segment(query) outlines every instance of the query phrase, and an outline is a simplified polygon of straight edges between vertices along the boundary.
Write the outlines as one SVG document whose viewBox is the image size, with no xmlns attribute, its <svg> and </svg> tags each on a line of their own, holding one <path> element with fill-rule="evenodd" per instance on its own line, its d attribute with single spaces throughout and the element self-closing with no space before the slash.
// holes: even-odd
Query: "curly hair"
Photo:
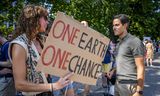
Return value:
<svg viewBox="0 0 160 96">
<path fill-rule="evenodd" d="M 41 17 L 45 17 L 43 18 L 47 19 L 48 13 L 48 12 L 45 8 L 41 6 L 28 5 L 26 6 L 22 9 L 22 10 L 20 15 L 18 19 L 17 25 L 15 30 L 15 34 L 14 34 L 13 38 L 15 38 L 20 35 L 22 34 L 26 34 L 27 37 L 29 41 L 29 44 L 33 38 L 35 38 L 36 35 L 40 27 L 39 20 Z"/>
</svg>

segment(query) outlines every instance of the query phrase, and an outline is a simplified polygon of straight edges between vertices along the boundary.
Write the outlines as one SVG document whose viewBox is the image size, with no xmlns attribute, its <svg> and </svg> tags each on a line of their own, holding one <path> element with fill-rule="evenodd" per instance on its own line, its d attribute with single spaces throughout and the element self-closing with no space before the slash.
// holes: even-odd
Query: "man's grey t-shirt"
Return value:
<svg viewBox="0 0 160 96">
<path fill-rule="evenodd" d="M 117 79 L 120 80 L 131 80 L 129 79 L 133 80 L 137 80 L 137 71 L 135 62 L 135 58 L 140 56 L 144 56 L 145 52 L 145 48 L 143 42 L 142 44 L 141 40 L 134 36 L 128 33 L 118 44 L 116 48 L 116 53 L 117 51 L 116 57 L 117 73 Z"/>
</svg>

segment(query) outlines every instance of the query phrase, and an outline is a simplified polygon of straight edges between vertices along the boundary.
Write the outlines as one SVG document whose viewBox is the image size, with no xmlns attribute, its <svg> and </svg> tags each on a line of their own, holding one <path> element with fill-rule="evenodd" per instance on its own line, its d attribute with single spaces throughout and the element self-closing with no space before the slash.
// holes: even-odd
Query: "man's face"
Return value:
<svg viewBox="0 0 160 96">
<path fill-rule="evenodd" d="M 119 36 L 123 35 L 123 34 L 126 29 L 126 24 L 122 25 L 121 21 L 118 19 L 114 19 L 113 22 L 113 28 L 114 34 L 115 36 Z"/>
</svg>

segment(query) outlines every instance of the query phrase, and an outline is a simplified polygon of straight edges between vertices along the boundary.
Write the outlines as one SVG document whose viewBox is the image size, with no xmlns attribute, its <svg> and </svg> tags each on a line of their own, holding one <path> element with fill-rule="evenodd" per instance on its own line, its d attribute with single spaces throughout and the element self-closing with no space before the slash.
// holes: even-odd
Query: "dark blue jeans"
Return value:
<svg viewBox="0 0 160 96">
<path fill-rule="evenodd" d="M 15 88 L 14 83 L 13 77 L 9 77 L 1 76 L 0 79 L 0 96 L 15 96 L 16 92 Z"/>
</svg>

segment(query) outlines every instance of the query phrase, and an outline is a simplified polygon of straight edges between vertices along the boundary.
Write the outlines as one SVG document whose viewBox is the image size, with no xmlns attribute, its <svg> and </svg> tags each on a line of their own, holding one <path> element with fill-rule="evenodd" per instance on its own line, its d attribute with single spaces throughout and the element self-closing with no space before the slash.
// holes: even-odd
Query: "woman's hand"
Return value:
<svg viewBox="0 0 160 96">
<path fill-rule="evenodd" d="M 73 76 L 74 73 L 68 73 L 70 74 L 66 74 L 63 78 L 62 76 L 56 83 L 52 83 L 52 86 L 53 90 L 58 90 L 63 88 L 68 85 L 71 81 L 68 79 L 72 78 L 70 77 Z"/>
</svg>

